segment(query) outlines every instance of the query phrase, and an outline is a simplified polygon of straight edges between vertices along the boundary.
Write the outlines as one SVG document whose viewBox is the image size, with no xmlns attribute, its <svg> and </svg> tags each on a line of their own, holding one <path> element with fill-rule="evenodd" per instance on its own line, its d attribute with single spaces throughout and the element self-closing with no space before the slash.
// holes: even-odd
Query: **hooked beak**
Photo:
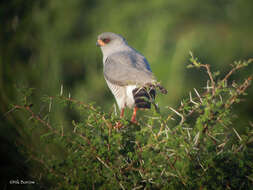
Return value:
<svg viewBox="0 0 253 190">
<path fill-rule="evenodd" d="M 100 47 L 105 45 L 105 43 L 101 40 L 99 39 L 98 41 L 97 39 L 96 46 L 100 46 Z"/>
</svg>

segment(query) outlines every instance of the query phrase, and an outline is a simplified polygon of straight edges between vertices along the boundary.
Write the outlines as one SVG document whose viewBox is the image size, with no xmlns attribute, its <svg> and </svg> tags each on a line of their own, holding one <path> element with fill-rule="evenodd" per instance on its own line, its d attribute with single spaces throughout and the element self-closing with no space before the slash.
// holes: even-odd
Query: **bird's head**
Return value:
<svg viewBox="0 0 253 190">
<path fill-rule="evenodd" d="M 107 54 L 107 55 L 111 53 L 115 52 L 122 49 L 123 51 L 125 47 L 126 48 L 127 43 L 125 39 L 120 35 L 110 32 L 105 32 L 99 35 L 98 36 L 96 45 L 100 47 L 103 53 L 103 54 Z"/>
<path fill-rule="evenodd" d="M 107 46 L 118 45 L 125 44 L 126 42 L 124 38 L 120 35 L 110 32 L 105 32 L 99 35 L 98 34 L 97 45 L 98 46 L 102 47 Z"/>
</svg>

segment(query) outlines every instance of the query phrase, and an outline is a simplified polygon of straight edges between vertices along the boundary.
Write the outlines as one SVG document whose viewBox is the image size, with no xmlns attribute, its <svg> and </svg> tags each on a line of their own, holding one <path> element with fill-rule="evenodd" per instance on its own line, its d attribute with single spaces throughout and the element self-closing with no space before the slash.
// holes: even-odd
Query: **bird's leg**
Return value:
<svg viewBox="0 0 253 190">
<path fill-rule="evenodd" d="M 136 119 L 136 115 L 138 108 L 136 107 L 134 107 L 133 114 L 132 115 L 131 122 L 136 123 L 137 123 Z"/>
<path fill-rule="evenodd" d="M 124 116 L 124 108 L 122 108 L 121 111 L 120 118 L 123 118 Z"/>
<path fill-rule="evenodd" d="M 120 129 L 122 127 L 122 123 L 121 122 L 117 122 L 115 127 L 113 128 Z M 121 111 L 120 118 L 123 118 L 124 116 L 124 108 L 122 108 Z"/>
</svg>

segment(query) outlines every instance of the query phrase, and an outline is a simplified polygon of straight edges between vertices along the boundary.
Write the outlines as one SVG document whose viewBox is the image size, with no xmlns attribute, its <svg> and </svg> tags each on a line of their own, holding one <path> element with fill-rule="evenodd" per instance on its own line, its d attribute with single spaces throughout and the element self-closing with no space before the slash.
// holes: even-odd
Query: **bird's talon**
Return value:
<svg viewBox="0 0 253 190">
<path fill-rule="evenodd" d="M 139 123 L 135 120 L 131 120 L 132 123 L 137 125 Z"/>
<path fill-rule="evenodd" d="M 118 130 L 122 128 L 123 126 L 124 125 L 120 122 L 116 122 L 116 126 L 115 124 L 114 129 L 117 129 Z"/>
</svg>

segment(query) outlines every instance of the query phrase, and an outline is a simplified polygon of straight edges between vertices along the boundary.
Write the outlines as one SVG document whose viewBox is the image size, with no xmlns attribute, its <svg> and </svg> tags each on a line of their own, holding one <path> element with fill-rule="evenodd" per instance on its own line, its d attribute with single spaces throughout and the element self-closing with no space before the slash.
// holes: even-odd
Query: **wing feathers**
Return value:
<svg viewBox="0 0 253 190">
<path fill-rule="evenodd" d="M 151 71 L 148 63 L 145 58 L 141 55 L 137 53 L 130 51 L 120 52 L 111 55 L 107 57 L 105 61 L 104 68 L 104 75 L 107 80 L 114 84 L 120 85 L 121 86 L 135 84 L 140 85 L 144 85 L 147 83 L 151 83 L 155 80 Z"/>
</svg>

